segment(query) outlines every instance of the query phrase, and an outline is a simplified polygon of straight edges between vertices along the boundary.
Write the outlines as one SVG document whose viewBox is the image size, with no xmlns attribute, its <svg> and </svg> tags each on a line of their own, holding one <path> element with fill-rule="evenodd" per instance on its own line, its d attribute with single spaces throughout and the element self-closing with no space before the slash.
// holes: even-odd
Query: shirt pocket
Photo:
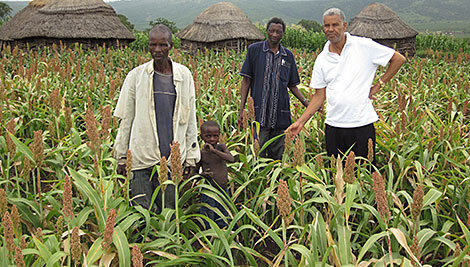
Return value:
<svg viewBox="0 0 470 267">
<path fill-rule="evenodd" d="M 279 73 L 280 79 L 280 80 L 283 86 L 287 87 L 288 84 L 290 79 L 290 75 L 291 67 L 290 63 L 286 62 L 285 64 L 281 65 Z"/>
</svg>

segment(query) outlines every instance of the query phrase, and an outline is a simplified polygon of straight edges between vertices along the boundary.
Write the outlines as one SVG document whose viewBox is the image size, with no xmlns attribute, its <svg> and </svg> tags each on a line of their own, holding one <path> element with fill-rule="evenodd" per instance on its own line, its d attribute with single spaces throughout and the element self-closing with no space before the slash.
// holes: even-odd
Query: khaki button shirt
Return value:
<svg viewBox="0 0 470 267">
<path fill-rule="evenodd" d="M 122 86 L 118 102 L 113 115 L 121 119 L 120 125 L 115 142 L 114 153 L 119 162 L 125 161 L 127 150 L 131 150 L 132 156 L 132 170 L 137 170 L 155 166 L 160 160 L 160 155 L 153 94 L 153 78 L 154 70 L 153 60 L 135 68 L 129 72 Z M 197 130 L 194 82 L 191 73 L 188 68 L 180 64 L 172 62 L 173 74 L 173 79 L 177 96 L 175 106 L 173 121 L 173 126 L 174 140 L 180 144 L 180 149 L 182 161 L 186 166 L 194 166 L 200 160 L 200 151 L 197 138 Z"/>
</svg>

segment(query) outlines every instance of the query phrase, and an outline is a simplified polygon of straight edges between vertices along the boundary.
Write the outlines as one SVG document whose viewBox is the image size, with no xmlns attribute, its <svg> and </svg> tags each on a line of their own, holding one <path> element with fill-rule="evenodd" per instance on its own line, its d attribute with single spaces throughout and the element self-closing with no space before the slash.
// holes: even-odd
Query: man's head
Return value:
<svg viewBox="0 0 470 267">
<path fill-rule="evenodd" d="M 201 125 L 200 129 L 202 140 L 206 143 L 210 144 L 214 146 L 218 143 L 220 134 L 220 128 L 217 122 L 213 121 L 206 121 Z"/>
<path fill-rule="evenodd" d="M 268 41 L 271 45 L 276 46 L 279 44 L 285 32 L 286 26 L 283 20 L 279 18 L 275 17 L 272 17 L 267 24 L 267 29 L 266 27 L 268 37 Z"/>
<path fill-rule="evenodd" d="M 328 40 L 333 44 L 337 43 L 341 41 L 345 38 L 344 33 L 347 28 L 347 23 L 345 20 L 345 16 L 343 11 L 338 8 L 330 8 L 324 12 L 323 17 L 323 30 Z"/>
<path fill-rule="evenodd" d="M 170 29 L 166 26 L 162 24 L 156 24 L 149 32 L 149 50 L 156 65 L 161 64 L 168 60 L 168 56 L 169 52 L 173 46 L 172 33 Z"/>
</svg>

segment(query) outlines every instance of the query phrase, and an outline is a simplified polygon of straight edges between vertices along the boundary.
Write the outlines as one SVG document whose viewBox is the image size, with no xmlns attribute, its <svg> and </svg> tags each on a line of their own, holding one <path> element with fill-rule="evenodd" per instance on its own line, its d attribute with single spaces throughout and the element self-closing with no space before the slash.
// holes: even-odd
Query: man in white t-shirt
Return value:
<svg viewBox="0 0 470 267">
<path fill-rule="evenodd" d="M 353 36 L 346 32 L 347 24 L 343 11 L 337 8 L 330 8 L 323 15 L 323 30 L 328 40 L 315 62 L 310 87 L 317 90 L 306 110 L 299 119 L 286 130 L 297 135 L 307 121 L 323 104 L 327 99 L 325 127 L 325 138 L 328 155 L 333 155 L 337 156 L 351 148 L 357 156 L 368 157 L 368 140 L 372 139 L 375 148 L 375 129 L 373 123 L 379 119 L 370 100 L 375 100 L 374 95 L 395 75 L 406 60 L 401 54 L 390 48 L 377 43 L 368 38 Z M 385 66 L 389 64 L 383 76 L 379 78 L 377 83 L 372 86 L 378 65 Z"/>
</svg>

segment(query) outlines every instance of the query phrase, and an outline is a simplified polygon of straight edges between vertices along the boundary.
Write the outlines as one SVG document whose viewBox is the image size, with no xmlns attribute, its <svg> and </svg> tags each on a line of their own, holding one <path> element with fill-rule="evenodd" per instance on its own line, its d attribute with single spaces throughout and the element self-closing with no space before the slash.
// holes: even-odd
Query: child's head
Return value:
<svg viewBox="0 0 470 267">
<path fill-rule="evenodd" d="M 208 143 L 212 145 L 216 145 L 218 143 L 219 139 L 220 132 L 220 128 L 217 122 L 213 121 L 207 121 L 202 124 L 200 128 L 202 140 L 206 143 Z"/>
</svg>

